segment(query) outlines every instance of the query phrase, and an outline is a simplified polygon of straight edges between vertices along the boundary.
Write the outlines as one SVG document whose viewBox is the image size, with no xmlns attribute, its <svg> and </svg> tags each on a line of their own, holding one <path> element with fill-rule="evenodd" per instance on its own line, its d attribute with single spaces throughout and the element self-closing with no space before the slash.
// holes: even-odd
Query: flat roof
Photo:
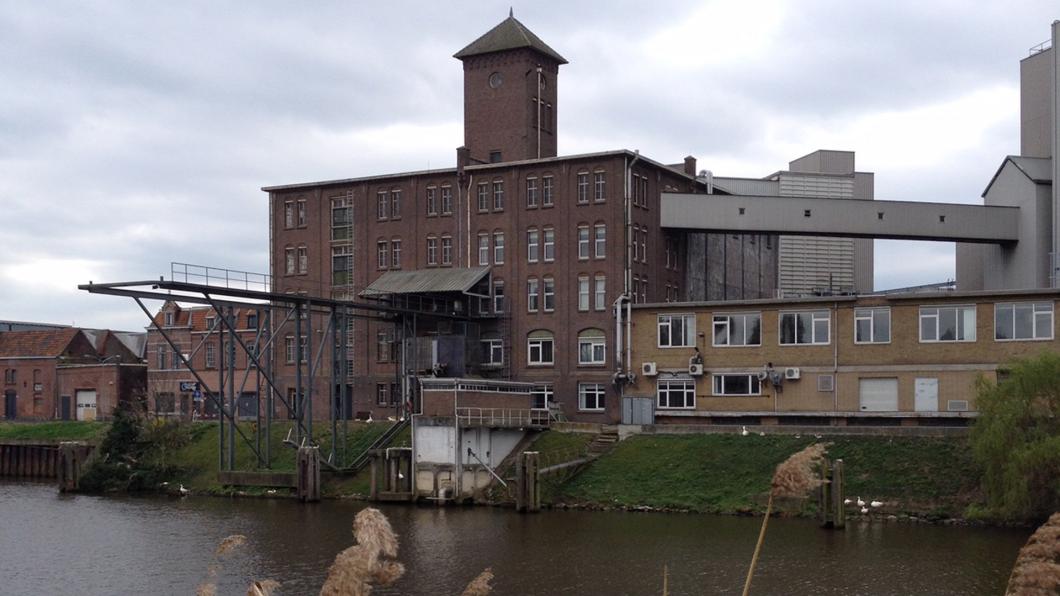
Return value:
<svg viewBox="0 0 1060 596">
<path fill-rule="evenodd" d="M 723 307 L 727 309 L 736 309 L 746 306 L 792 305 L 818 304 L 839 302 L 847 303 L 865 299 L 878 299 L 886 301 L 905 301 L 944 300 L 954 302 L 977 298 L 1032 297 L 1046 297 L 1060 298 L 1060 289 L 1039 289 L 959 291 L 921 292 L 913 292 L 896 294 L 876 293 L 855 295 L 815 296 L 759 299 L 648 303 L 633 304 L 632 309 L 683 309 Z"/>
<path fill-rule="evenodd" d="M 340 185 L 417 176 L 442 175 L 453 175 L 457 173 L 457 168 L 448 168 L 402 172 L 396 173 L 298 183 L 277 185 L 261 187 L 262 191 L 268 192 L 309 188 L 324 186 Z M 514 166 L 519 166 L 556 163 L 564 161 L 579 160 L 622 155 L 629 157 L 636 157 L 639 153 L 626 149 L 620 149 L 598 152 L 492 163 L 466 165 L 466 171 L 475 171 L 506 168 Z M 638 160 L 654 166 L 661 168 L 692 181 L 704 184 L 696 177 L 641 155 Z"/>
</svg>

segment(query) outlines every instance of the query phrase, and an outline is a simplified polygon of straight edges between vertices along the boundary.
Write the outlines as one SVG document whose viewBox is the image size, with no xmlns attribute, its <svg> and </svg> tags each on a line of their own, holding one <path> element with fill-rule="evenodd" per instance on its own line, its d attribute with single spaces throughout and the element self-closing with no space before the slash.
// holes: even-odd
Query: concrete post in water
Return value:
<svg viewBox="0 0 1060 596">
<path fill-rule="evenodd" d="M 306 502 L 315 502 L 320 500 L 320 464 L 318 447 L 302 447 L 298 448 L 297 465 L 297 485 L 296 490 L 299 500 Z"/>
<path fill-rule="evenodd" d="M 86 444 L 82 442 L 60 442 L 59 447 L 59 460 L 58 483 L 60 492 L 71 492 L 79 489 L 79 483 L 86 450 Z"/>
<path fill-rule="evenodd" d="M 841 459 L 836 459 L 833 464 L 831 488 L 832 496 L 833 518 L 833 527 L 837 529 L 841 529 L 845 528 L 845 521 L 846 511 L 844 503 L 845 498 L 844 479 L 844 461 Z"/>
</svg>

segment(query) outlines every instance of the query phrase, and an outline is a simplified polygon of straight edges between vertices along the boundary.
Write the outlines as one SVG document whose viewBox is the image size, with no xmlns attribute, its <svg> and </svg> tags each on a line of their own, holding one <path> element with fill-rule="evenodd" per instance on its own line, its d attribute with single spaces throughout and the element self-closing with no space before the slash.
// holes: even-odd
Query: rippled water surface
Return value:
<svg viewBox="0 0 1060 596">
<path fill-rule="evenodd" d="M 52 484 L 0 484 L 0 594 L 192 594 L 205 576 L 218 541 L 235 532 L 248 536 L 248 545 L 225 563 L 219 575 L 219 594 L 244 594 L 249 578 L 282 580 L 285 595 L 317 592 L 335 553 L 352 544 L 350 522 L 362 503 L 328 502 L 305 506 L 293 502 L 249 499 L 59 496 Z M 468 581 L 489 565 L 496 574 L 494 594 L 661 594 L 663 565 L 668 566 L 670 594 L 739 594 L 761 519 L 700 515 L 558 511 L 524 516 L 505 509 L 382 506 L 399 535 L 406 576 L 382 594 L 437 595 L 459 594 Z M 895 524 L 852 524 L 844 531 L 824 531 L 811 521 L 771 519 L 752 592 L 756 594 L 932 595 L 1001 594 L 1018 550 L 1030 531 Z"/>
</svg>

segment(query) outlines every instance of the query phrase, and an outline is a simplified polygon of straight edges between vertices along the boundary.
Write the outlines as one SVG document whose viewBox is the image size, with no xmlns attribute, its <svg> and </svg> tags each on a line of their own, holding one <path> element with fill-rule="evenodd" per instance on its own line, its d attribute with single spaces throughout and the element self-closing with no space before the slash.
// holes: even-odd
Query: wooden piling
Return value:
<svg viewBox="0 0 1060 596">
<path fill-rule="evenodd" d="M 373 450 L 370 455 L 370 483 L 369 492 L 370 500 L 374 501 L 378 500 L 379 494 L 379 484 L 378 480 L 379 470 L 379 462 L 380 454 L 378 450 Z"/>
<path fill-rule="evenodd" d="M 831 484 L 833 515 L 833 527 L 837 529 L 845 529 L 846 508 L 844 504 L 845 497 L 844 478 L 844 463 L 842 459 L 837 459 L 834 463 L 832 471 L 832 480 Z"/>
<path fill-rule="evenodd" d="M 296 492 L 299 499 L 304 502 L 315 502 L 320 500 L 320 463 L 318 447 L 300 447 L 297 456 L 297 483 Z"/>
<path fill-rule="evenodd" d="M 830 460 L 824 458 L 820 463 L 820 474 L 822 483 L 818 490 L 818 518 L 821 527 L 826 528 L 831 527 L 832 523 L 832 500 L 831 469 Z"/>
<path fill-rule="evenodd" d="M 539 512 L 541 507 L 540 486 L 538 482 L 539 452 L 523 452 L 526 459 L 524 466 L 526 477 L 526 508 L 528 512 Z"/>
<path fill-rule="evenodd" d="M 527 506 L 526 499 L 526 488 L 525 465 L 524 459 L 525 453 L 520 453 L 516 458 L 516 488 L 515 492 L 516 504 L 516 511 L 525 511 Z"/>
<path fill-rule="evenodd" d="M 82 472 L 82 467 L 86 458 L 87 450 L 87 444 L 80 442 L 61 442 L 59 446 L 59 464 L 58 485 L 60 492 L 71 492 L 79 490 L 79 483 Z"/>
</svg>

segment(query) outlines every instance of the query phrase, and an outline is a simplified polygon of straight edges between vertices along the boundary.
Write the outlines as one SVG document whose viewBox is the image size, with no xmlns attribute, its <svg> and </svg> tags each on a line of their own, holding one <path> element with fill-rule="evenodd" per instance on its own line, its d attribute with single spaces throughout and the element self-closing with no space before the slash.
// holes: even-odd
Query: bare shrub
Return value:
<svg viewBox="0 0 1060 596">
<path fill-rule="evenodd" d="M 463 592 L 461 596 L 484 596 L 492 593 L 492 587 L 489 582 L 495 577 L 491 569 L 488 567 L 470 582 Z"/>
<path fill-rule="evenodd" d="M 276 589 L 280 587 L 280 583 L 275 580 L 263 580 L 255 581 L 248 587 L 247 596 L 271 596 Z"/>
<path fill-rule="evenodd" d="M 395 559 L 398 552 L 398 542 L 389 522 L 381 512 L 373 508 L 366 508 L 356 515 L 353 525 L 353 534 L 358 543 L 340 552 L 329 569 L 327 578 L 320 592 L 321 596 L 365 596 L 371 593 L 373 585 L 388 586 L 404 574 L 404 566 Z"/>
<path fill-rule="evenodd" d="M 1060 593 L 1060 513 L 1054 513 L 1029 539 L 1019 554 L 1008 583 L 1006 595 L 1017 596 L 1046 596 Z"/>
</svg>

